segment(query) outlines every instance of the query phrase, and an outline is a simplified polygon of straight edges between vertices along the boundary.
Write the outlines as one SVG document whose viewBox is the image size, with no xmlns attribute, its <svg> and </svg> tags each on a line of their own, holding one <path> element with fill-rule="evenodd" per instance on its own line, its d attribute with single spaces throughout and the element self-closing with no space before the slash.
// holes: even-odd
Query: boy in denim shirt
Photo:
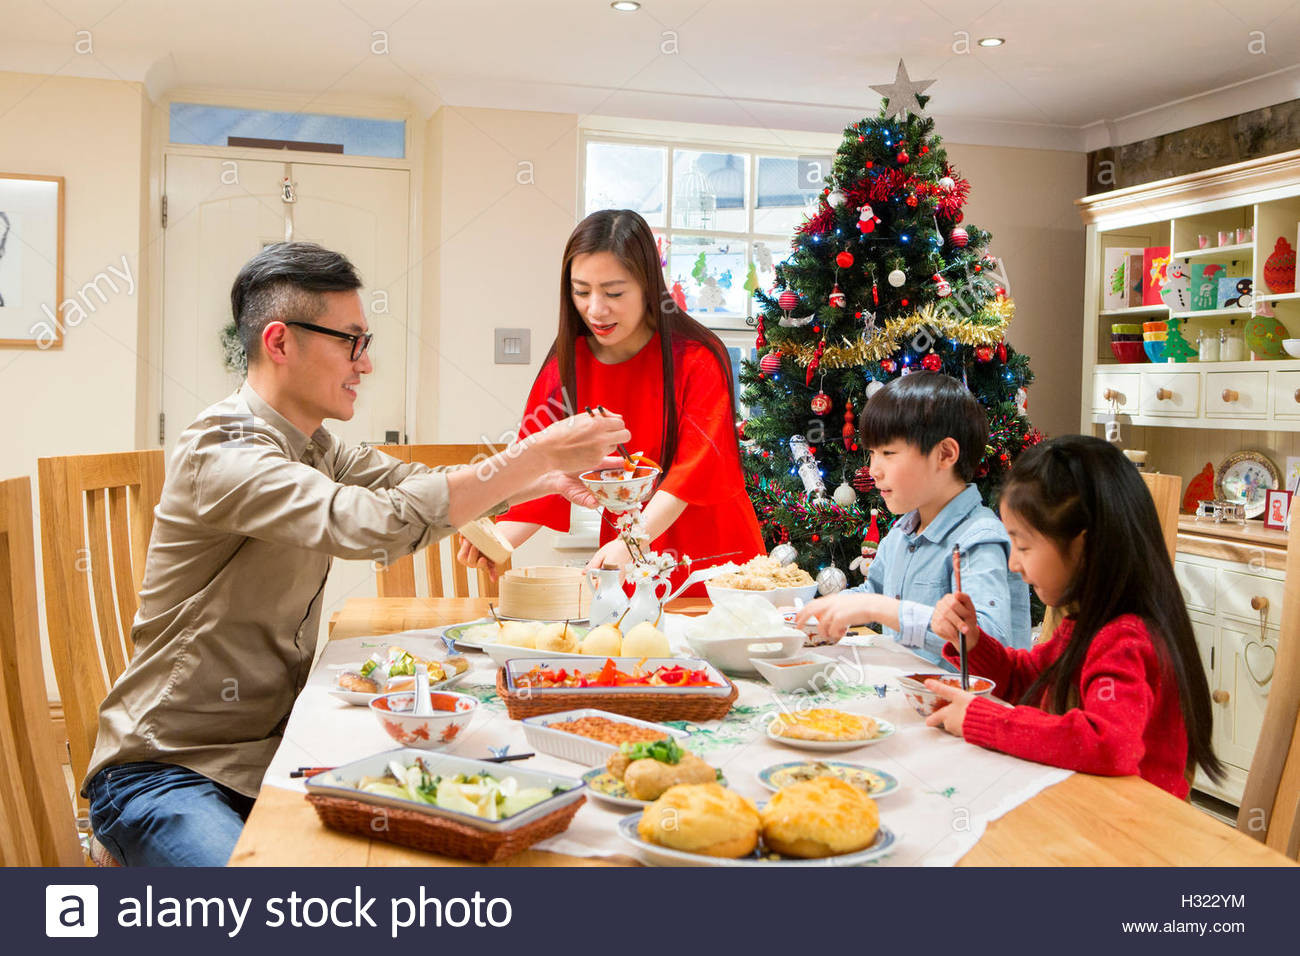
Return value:
<svg viewBox="0 0 1300 956">
<path fill-rule="evenodd" d="M 982 504 L 980 492 L 971 481 L 983 456 L 988 435 L 986 414 L 964 385 L 945 374 L 921 371 L 896 379 L 877 392 L 866 405 L 860 424 L 860 444 L 870 451 L 870 473 L 890 512 L 900 516 L 882 542 L 862 586 L 806 604 L 795 620 L 800 624 L 815 615 L 821 635 L 838 640 L 849 626 L 879 622 L 885 633 L 936 665 L 952 670 L 941 654 L 945 642 L 930 627 L 939 598 L 954 591 L 952 556 L 954 545 L 960 545 L 962 588 L 975 602 L 980 629 L 1009 647 L 1028 648 L 1031 644 L 1028 589 L 1018 574 L 1008 570 L 1009 538 L 997 515 Z"/>
</svg>

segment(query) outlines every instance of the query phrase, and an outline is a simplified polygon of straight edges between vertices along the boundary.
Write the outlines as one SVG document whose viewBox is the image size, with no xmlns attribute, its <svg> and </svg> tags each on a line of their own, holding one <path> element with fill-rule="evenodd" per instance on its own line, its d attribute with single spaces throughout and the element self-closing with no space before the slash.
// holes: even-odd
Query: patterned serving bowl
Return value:
<svg viewBox="0 0 1300 956">
<path fill-rule="evenodd" d="M 403 746 L 429 750 L 440 749 L 451 744 L 471 723 L 478 706 L 478 700 L 470 695 L 448 692 L 431 692 L 430 697 L 433 713 L 427 716 L 417 716 L 413 713 L 415 697 L 413 692 L 408 691 L 377 696 L 368 706 L 385 731 L 394 741 Z"/>
</svg>

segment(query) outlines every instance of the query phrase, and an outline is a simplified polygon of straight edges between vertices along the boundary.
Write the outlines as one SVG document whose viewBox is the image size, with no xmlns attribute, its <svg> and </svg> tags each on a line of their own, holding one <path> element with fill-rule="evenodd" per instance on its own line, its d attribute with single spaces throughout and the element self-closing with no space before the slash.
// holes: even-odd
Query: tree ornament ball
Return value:
<svg viewBox="0 0 1300 956">
<path fill-rule="evenodd" d="M 969 239 L 967 231 L 962 226 L 956 226 L 949 232 L 949 240 L 953 246 L 960 248 L 967 246 Z"/>
<path fill-rule="evenodd" d="M 779 352 L 773 352 L 766 355 L 761 359 L 759 364 L 762 371 L 768 373 L 774 373 L 779 371 L 781 367 L 781 358 Z"/>
<path fill-rule="evenodd" d="M 949 176 L 943 176 L 938 182 L 939 187 L 945 192 L 951 192 L 955 187 L 955 182 L 953 178 Z"/>
<path fill-rule="evenodd" d="M 862 493 L 870 491 L 875 485 L 868 466 L 862 466 L 856 470 L 852 479 L 852 483 L 856 490 Z"/>
<path fill-rule="evenodd" d="M 936 295 L 942 299 L 951 295 L 952 291 L 950 283 L 945 279 L 940 276 L 936 276 Z"/>
<path fill-rule="evenodd" d="M 938 355 L 933 352 L 929 352 L 922 358 L 921 363 L 926 370 L 937 372 L 941 370 L 942 366 L 942 361 Z"/>
<path fill-rule="evenodd" d="M 788 312 L 798 307 L 799 301 L 798 296 L 793 290 L 785 290 L 780 295 L 778 299 L 778 304 L 781 309 Z"/>
<path fill-rule="evenodd" d="M 835 566 L 828 566 L 820 571 L 816 579 L 819 594 L 830 595 L 843 590 L 848 585 L 845 573 Z"/>
<path fill-rule="evenodd" d="M 794 563 L 797 557 L 797 551 L 794 546 L 788 543 L 776 545 L 771 551 L 769 556 L 781 566 L 785 566 Z"/>
<path fill-rule="evenodd" d="M 826 197 L 828 205 L 834 208 L 843 204 L 846 200 L 845 194 L 838 190 L 832 190 Z"/>
<path fill-rule="evenodd" d="M 891 270 L 887 277 L 888 283 L 893 287 L 898 288 L 903 286 L 907 280 L 906 273 L 901 269 L 896 268 Z"/>
<path fill-rule="evenodd" d="M 993 350 L 992 346 L 982 345 L 975 348 L 975 358 L 981 363 L 987 363 L 991 361 L 993 357 Z"/>
<path fill-rule="evenodd" d="M 884 387 L 883 383 L 874 380 L 867 383 L 865 390 L 865 394 L 868 400 L 869 400 Z M 882 368 L 884 364 L 882 361 Z"/>
<path fill-rule="evenodd" d="M 910 158 L 907 152 L 904 150 L 897 153 L 896 159 L 899 165 L 903 165 L 908 163 Z"/>
<path fill-rule="evenodd" d="M 811 409 L 813 413 L 819 416 L 827 414 L 830 410 L 832 406 L 832 399 L 825 393 L 819 391 L 811 400 Z"/>
<path fill-rule="evenodd" d="M 853 487 L 846 482 L 839 485 L 835 490 L 833 494 L 833 498 L 837 504 L 844 508 L 850 507 L 857 502 L 857 494 Z"/>
<path fill-rule="evenodd" d="M 897 369 L 897 363 L 892 359 L 886 358 L 880 362 L 880 366 L 883 371 L 889 374 L 893 374 Z"/>
<path fill-rule="evenodd" d="M 838 267 L 847 269 L 851 267 L 855 261 L 853 255 L 847 251 L 843 251 L 838 253 L 835 260 Z"/>
</svg>

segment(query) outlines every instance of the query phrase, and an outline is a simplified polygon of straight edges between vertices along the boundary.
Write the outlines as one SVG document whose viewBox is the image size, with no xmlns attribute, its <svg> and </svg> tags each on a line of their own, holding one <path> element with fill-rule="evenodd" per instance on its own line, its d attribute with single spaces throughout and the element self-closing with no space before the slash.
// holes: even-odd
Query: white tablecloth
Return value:
<svg viewBox="0 0 1300 956">
<path fill-rule="evenodd" d="M 759 801 L 771 795 L 757 780 L 757 772 L 772 764 L 801 759 L 843 759 L 885 771 L 901 780 L 900 790 L 879 800 L 881 821 L 898 835 L 895 851 L 880 861 L 883 865 L 952 865 L 978 841 L 987 824 L 1071 773 L 983 749 L 927 726 L 902 696 L 896 676 L 930 666 L 887 638 L 849 638 L 843 644 L 817 650 L 841 661 L 831 685 L 822 693 L 779 693 L 761 679 L 738 679 L 739 699 L 725 720 L 685 725 L 691 735 L 684 745 L 723 771 L 731 789 Z M 283 739 L 263 783 L 304 793 L 303 780 L 288 777 L 299 766 L 337 766 L 396 746 L 365 707 L 348 706 L 329 694 L 339 664 L 361 661 L 378 648 L 394 642 L 419 655 L 441 647 L 440 629 L 330 642 L 294 708 Z M 811 753 L 771 742 L 763 732 L 767 721 L 777 710 L 824 706 L 885 718 L 897 727 L 895 735 L 879 743 L 841 753 Z M 485 654 L 472 653 L 470 673 L 455 690 L 476 695 L 482 703 L 474 722 L 449 751 L 469 757 L 487 757 L 490 746 L 516 753 L 530 750 L 519 722 L 510 720 L 495 692 L 495 667 Z M 632 852 L 616 833 L 616 823 L 625 812 L 589 798 L 566 833 L 538 844 L 538 848 L 580 856 L 607 856 Z M 578 777 L 587 768 L 539 752 L 525 766 Z"/>
</svg>

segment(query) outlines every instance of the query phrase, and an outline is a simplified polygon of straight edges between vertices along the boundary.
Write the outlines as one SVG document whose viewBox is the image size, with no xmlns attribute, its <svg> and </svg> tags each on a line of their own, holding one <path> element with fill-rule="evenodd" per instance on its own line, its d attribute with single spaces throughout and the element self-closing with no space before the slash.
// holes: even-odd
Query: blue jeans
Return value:
<svg viewBox="0 0 1300 956">
<path fill-rule="evenodd" d="M 255 801 L 194 771 L 178 765 L 152 762 L 139 762 L 106 767 L 89 782 L 90 817 L 94 835 L 123 866 L 225 866 Z"/>
</svg>

